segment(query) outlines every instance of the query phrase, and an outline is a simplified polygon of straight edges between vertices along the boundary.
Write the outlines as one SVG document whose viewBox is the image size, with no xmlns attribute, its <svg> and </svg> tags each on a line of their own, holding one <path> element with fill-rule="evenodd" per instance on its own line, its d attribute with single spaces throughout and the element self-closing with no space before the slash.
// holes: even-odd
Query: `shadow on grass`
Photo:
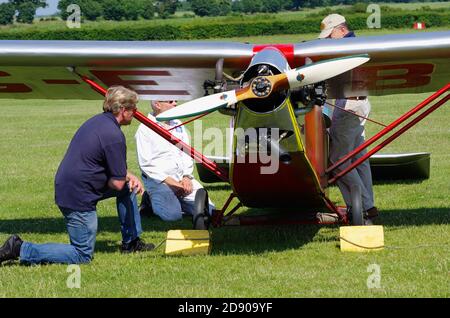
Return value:
<svg viewBox="0 0 450 318">
<path fill-rule="evenodd" d="M 0 232 L 9 234 L 20 233 L 58 234 L 62 233 L 66 233 L 66 225 L 63 217 L 57 217 L 53 218 L 41 218 L 19 219 L 0 220 Z M 142 217 L 142 227 L 144 231 L 162 232 L 166 232 L 172 229 L 180 228 L 187 229 L 192 227 L 191 217 L 186 217 L 182 220 L 175 222 L 165 222 L 155 216 L 150 217 Z M 98 217 L 98 232 L 115 232 L 120 233 L 120 225 L 118 217 L 110 216 L 106 217 Z"/>
<path fill-rule="evenodd" d="M 406 210 L 395 209 L 393 210 L 380 210 L 380 217 L 376 220 L 376 224 L 388 226 L 410 226 L 433 225 L 450 224 L 450 208 L 425 208 Z"/>
<path fill-rule="evenodd" d="M 243 254 L 262 253 L 272 251 L 280 251 L 299 248 L 313 241 L 322 226 L 312 225 L 291 225 L 287 226 L 253 226 L 229 227 L 218 229 L 213 232 L 213 254 Z M 420 208 L 422 209 L 402 210 L 382 210 L 379 217 L 375 223 L 381 225 L 394 227 L 397 226 L 418 226 L 450 224 L 450 209 L 442 208 Z M 325 237 L 320 237 L 320 241 L 336 241 L 336 237 Z"/>
<path fill-rule="evenodd" d="M 407 179 L 409 180 L 402 179 L 404 180 L 396 179 L 389 180 L 385 179 L 378 179 L 380 180 L 374 179 L 373 182 L 374 185 L 396 185 L 401 184 L 405 185 L 420 184 L 428 180 L 429 179 Z"/>
<path fill-rule="evenodd" d="M 297 249 L 311 242 L 320 229 L 320 226 L 314 225 L 288 225 L 284 226 L 252 226 L 230 227 L 223 228 L 213 231 L 212 254 L 223 254 L 227 255 L 232 254 L 257 254 L 274 251 L 283 251 L 289 249 Z"/>
<path fill-rule="evenodd" d="M 213 229 L 213 254 L 242 254 L 263 253 L 271 251 L 279 251 L 299 248 L 311 242 L 322 226 L 310 225 L 277 225 L 275 226 L 250 226 L 226 227 Z M 450 208 L 422 208 L 410 210 L 380 210 L 380 216 L 375 223 L 386 226 L 417 226 L 450 224 Z M 10 234 L 32 233 L 45 234 L 66 234 L 65 222 L 62 218 L 47 218 L 4 220 L 0 220 L 0 232 Z M 142 225 L 144 232 L 166 232 L 173 229 L 192 229 L 191 217 L 187 217 L 177 222 L 164 222 L 156 216 L 142 218 Z M 99 217 L 99 232 L 115 232 L 120 233 L 120 227 L 118 217 Z M 96 252 L 114 253 L 118 251 L 118 242 L 103 240 L 98 240 L 96 244 Z"/>
<path fill-rule="evenodd" d="M 232 190 L 230 185 L 228 184 L 205 184 L 204 187 L 207 191 L 230 191 L 230 195 L 232 191 Z"/>
</svg>

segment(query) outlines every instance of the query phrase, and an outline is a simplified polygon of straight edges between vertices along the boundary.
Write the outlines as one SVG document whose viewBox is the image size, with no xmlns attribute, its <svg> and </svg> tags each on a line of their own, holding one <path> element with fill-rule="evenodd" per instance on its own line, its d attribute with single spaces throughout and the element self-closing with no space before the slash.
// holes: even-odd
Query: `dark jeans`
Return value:
<svg viewBox="0 0 450 318">
<path fill-rule="evenodd" d="M 70 240 L 70 244 L 36 244 L 25 242 L 22 245 L 20 253 L 20 262 L 28 264 L 52 263 L 71 264 L 76 264 L 89 263 L 93 258 L 98 223 L 96 210 L 85 212 L 76 211 L 59 207 L 65 219 Z M 126 185 L 122 191 L 111 191 L 106 194 L 103 199 L 116 197 L 117 209 L 121 226 L 121 230 L 123 243 L 128 243 L 137 238 L 142 232 L 140 215 L 138 210 L 136 194 L 130 191 Z"/>
</svg>

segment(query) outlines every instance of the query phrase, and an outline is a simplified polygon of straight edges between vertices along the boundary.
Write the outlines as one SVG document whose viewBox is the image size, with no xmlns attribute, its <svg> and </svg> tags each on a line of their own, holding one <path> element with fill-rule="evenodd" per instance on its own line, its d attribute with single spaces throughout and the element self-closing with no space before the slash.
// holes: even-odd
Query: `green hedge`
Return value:
<svg viewBox="0 0 450 318">
<path fill-rule="evenodd" d="M 185 40 L 250 36 L 288 34 L 301 34 L 318 32 L 321 18 L 307 18 L 296 20 L 288 20 L 266 19 L 259 21 L 251 20 L 247 22 L 217 22 L 209 24 L 192 23 L 171 25 L 167 24 L 157 26 L 153 25 L 147 26 L 140 24 L 135 25 L 131 22 L 126 24 L 118 24 L 114 27 L 83 27 L 79 29 L 71 29 L 32 31 L 26 30 L 0 31 L 0 39 L 33 40 L 139 40 Z M 382 14 L 382 28 L 394 29 L 407 27 L 411 27 L 415 21 L 425 22 L 428 27 L 450 26 L 450 12 L 445 12 L 440 14 L 412 12 L 408 13 L 402 13 Z M 347 17 L 350 27 L 354 30 L 366 29 L 367 14 L 357 14 Z"/>
</svg>

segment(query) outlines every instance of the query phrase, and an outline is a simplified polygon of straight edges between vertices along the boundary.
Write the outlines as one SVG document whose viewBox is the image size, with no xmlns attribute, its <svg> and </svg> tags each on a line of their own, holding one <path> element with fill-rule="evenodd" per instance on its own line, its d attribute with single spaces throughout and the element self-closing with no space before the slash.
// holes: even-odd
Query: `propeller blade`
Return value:
<svg viewBox="0 0 450 318">
<path fill-rule="evenodd" d="M 278 91 L 284 89 L 295 88 L 321 82 L 351 70 L 371 60 L 368 55 L 364 54 L 332 59 L 321 61 L 303 66 L 278 75 L 270 76 L 263 76 L 255 78 L 249 86 L 239 89 L 211 95 L 187 102 L 155 117 L 159 121 L 166 121 L 178 118 L 182 118 L 191 117 L 210 112 L 233 105 L 238 102 L 251 98 L 266 98 L 274 91 Z"/>
<path fill-rule="evenodd" d="M 306 65 L 302 67 L 291 70 L 285 73 L 286 75 L 291 89 L 324 81 L 351 70 L 369 61 L 370 57 L 366 54 L 361 55 L 356 55 L 333 59 L 330 59 Z"/>
<path fill-rule="evenodd" d="M 157 121 L 166 121 L 178 118 L 183 118 L 195 116 L 205 113 L 208 113 L 237 103 L 237 99 L 236 92 L 234 90 L 221 93 L 219 93 L 203 97 L 187 102 L 162 113 L 156 117 Z"/>
</svg>

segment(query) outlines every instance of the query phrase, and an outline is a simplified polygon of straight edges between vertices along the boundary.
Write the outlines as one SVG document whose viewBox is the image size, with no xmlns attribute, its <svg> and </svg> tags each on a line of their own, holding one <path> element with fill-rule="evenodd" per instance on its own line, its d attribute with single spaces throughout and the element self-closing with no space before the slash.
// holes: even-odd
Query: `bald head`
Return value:
<svg viewBox="0 0 450 318">
<path fill-rule="evenodd" d="M 173 100 L 169 101 L 151 101 L 151 107 L 153 111 L 153 115 L 156 116 L 164 112 L 177 106 L 177 102 L 176 100 Z"/>
</svg>

